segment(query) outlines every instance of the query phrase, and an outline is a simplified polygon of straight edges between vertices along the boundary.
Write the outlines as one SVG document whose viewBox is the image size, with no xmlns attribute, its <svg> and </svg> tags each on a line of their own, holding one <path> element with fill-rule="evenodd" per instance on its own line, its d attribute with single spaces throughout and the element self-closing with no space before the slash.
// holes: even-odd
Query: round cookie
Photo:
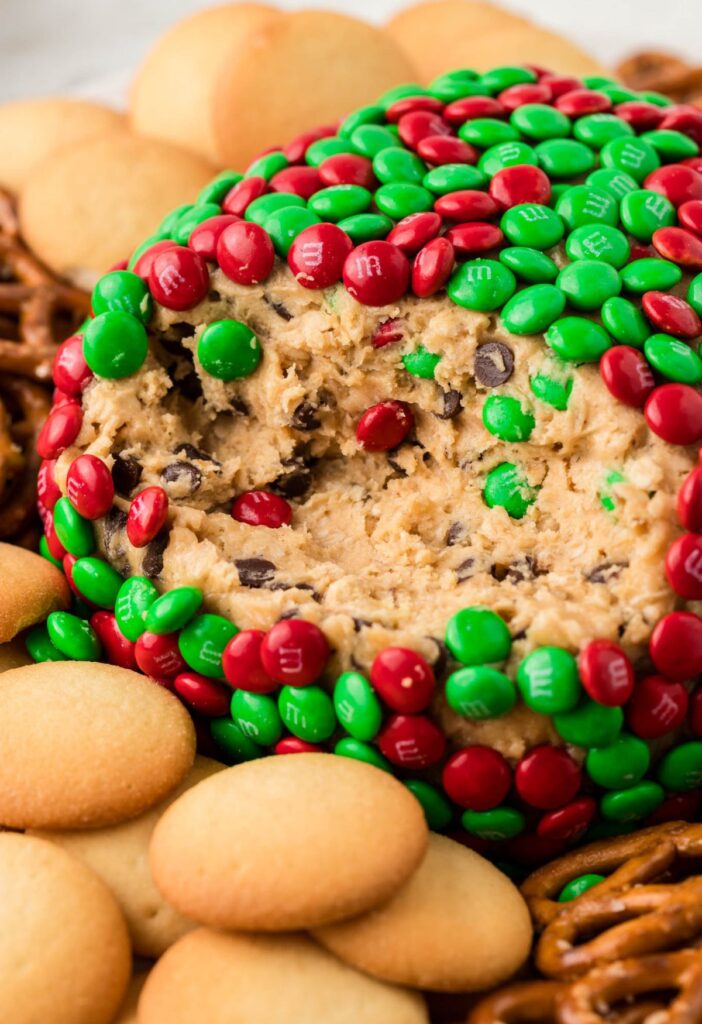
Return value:
<svg viewBox="0 0 702 1024">
<path fill-rule="evenodd" d="M 185 779 L 164 801 L 137 818 L 114 827 L 76 832 L 37 832 L 42 838 L 52 841 L 83 862 L 102 879 L 115 896 L 125 916 L 135 953 L 146 958 L 156 958 L 194 926 L 164 901 L 153 882 L 149 868 L 148 847 L 154 828 L 168 806 L 183 793 L 222 768 L 222 764 L 199 756 Z"/>
<path fill-rule="evenodd" d="M 212 113 L 218 77 L 224 61 L 230 59 L 229 54 L 245 48 L 251 34 L 261 26 L 283 16 L 275 8 L 255 3 L 241 3 L 213 7 L 181 20 L 159 39 L 138 71 L 130 90 L 130 118 L 135 131 L 171 142 L 199 154 L 216 163 L 218 156 L 213 134 Z M 236 112 L 231 116 L 236 123 Z"/>
<path fill-rule="evenodd" d="M 33 660 L 27 651 L 22 638 L 18 637 L 11 641 L 0 645 L 0 673 L 16 668 L 32 664 Z"/>
<path fill-rule="evenodd" d="M 241 171 L 265 148 L 280 145 L 297 134 L 322 125 L 332 124 L 355 107 L 373 102 L 379 94 L 391 87 L 415 78 L 414 68 L 393 41 L 377 28 L 349 16 L 323 11 L 300 11 L 264 24 L 247 41 L 246 47 L 233 50 L 222 65 L 213 100 L 213 121 L 217 155 L 220 163 Z"/>
<path fill-rule="evenodd" d="M 0 824 L 12 828 L 74 829 L 115 824 L 143 813 L 178 785 L 192 766 L 196 746 L 192 721 L 179 701 L 163 688 L 136 673 L 113 666 L 88 663 L 46 662 L 5 672 L 0 687 L 0 720 L 4 721 L 0 737 Z"/>
<path fill-rule="evenodd" d="M 371 765 L 328 755 L 303 753 L 292 757 L 262 759 L 219 773 L 179 798 L 157 823 L 149 853 L 153 877 L 166 899 L 185 915 L 210 926 L 228 929 L 273 931 L 303 929 L 322 922 L 342 919 L 383 902 L 403 884 L 420 862 L 426 848 L 427 830 L 419 805 L 400 784 Z"/>
<path fill-rule="evenodd" d="M 49 160 L 62 148 L 76 145 L 87 139 L 99 136 L 109 136 L 126 128 L 125 116 L 115 110 L 87 100 L 52 97 L 19 100 L 0 106 L 0 133 L 2 138 L 12 140 L 11 145 L 4 146 L 0 159 L 0 184 L 14 192 L 20 191 L 34 167 Z"/>
<path fill-rule="evenodd" d="M 511 977 L 524 963 L 531 949 L 532 929 L 526 904 L 511 881 L 482 857 L 457 842 L 433 833 L 423 862 L 407 884 L 385 904 L 361 917 L 313 931 L 316 939 L 345 962 L 379 979 L 415 988 L 451 992 L 475 991 L 491 988 Z"/>
<path fill-rule="evenodd" d="M 45 1020 L 56 1024 L 111 1024 L 124 996 L 131 971 L 131 954 L 126 926 L 113 896 L 96 876 L 67 853 L 38 838 L 3 832 L 0 836 L 0 874 L 3 896 L 0 912 L 0 1018 L 14 1024 L 35 1024 Z"/>
<path fill-rule="evenodd" d="M 15 637 L 20 631 L 45 619 L 52 611 L 66 609 L 69 604 L 70 592 L 65 578 L 57 568 L 40 556 L 23 548 L 0 542 L 0 577 L 3 587 L 3 598 L 0 604 L 0 643 L 5 643 Z"/>
<path fill-rule="evenodd" d="M 264 1021 L 268 1024 L 297 1024 L 301 1021 L 321 1021 L 330 1024 L 427 1024 L 428 1018 L 421 996 L 379 982 L 349 968 L 304 936 L 274 936 L 230 934 L 200 929 L 186 936 L 164 954 L 150 973 L 139 1002 L 138 1024 L 200 1024 L 204 1019 L 210 1024 L 233 1024 L 237 1021 Z"/>
<path fill-rule="evenodd" d="M 48 161 L 37 165 L 25 183 L 20 196 L 20 222 L 24 237 L 40 258 L 58 273 L 87 282 L 128 256 L 133 249 L 156 229 L 163 217 L 174 207 L 192 199 L 212 175 L 212 167 L 203 159 L 167 143 L 120 132 L 103 138 L 88 140 L 55 155 Z"/>
</svg>

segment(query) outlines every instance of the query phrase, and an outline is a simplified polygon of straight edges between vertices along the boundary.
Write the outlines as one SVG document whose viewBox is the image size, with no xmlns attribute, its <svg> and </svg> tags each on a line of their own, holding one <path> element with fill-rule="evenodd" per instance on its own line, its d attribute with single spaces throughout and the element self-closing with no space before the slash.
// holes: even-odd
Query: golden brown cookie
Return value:
<svg viewBox="0 0 702 1024">
<path fill-rule="evenodd" d="M 239 3 L 208 8 L 180 21 L 160 38 L 147 56 L 136 76 L 130 90 L 130 109 L 131 121 L 135 131 L 174 143 L 214 161 L 218 158 L 213 133 L 212 114 L 218 74 L 229 53 L 246 47 L 249 34 L 267 22 L 284 17 L 275 8 L 259 3 Z"/>
<path fill-rule="evenodd" d="M 34 166 L 51 158 L 58 150 L 97 136 L 107 136 L 126 129 L 126 120 L 124 115 L 115 110 L 87 100 L 52 97 L 19 100 L 0 106 L 0 137 L 6 141 L 0 151 L 0 184 L 16 192 L 21 189 Z"/>
<path fill-rule="evenodd" d="M 428 1024 L 426 1008 L 418 995 L 379 982 L 350 969 L 304 936 L 227 935 L 206 929 L 200 929 L 185 936 L 162 957 L 149 975 L 139 1003 L 138 1014 L 139 1024 L 260 1024 Z"/>
<path fill-rule="evenodd" d="M 243 764 L 215 775 L 179 798 L 159 821 L 151 843 L 150 858 L 154 880 L 166 898 L 185 915 L 215 928 L 272 931 L 303 928 L 351 916 L 388 899 L 416 869 L 426 849 L 427 829 L 419 804 L 399 781 L 369 764 L 328 754 L 309 754 L 286 757 L 270 757 Z"/>
<path fill-rule="evenodd" d="M 124 996 L 131 969 L 131 955 L 127 929 L 114 898 L 102 882 L 80 862 L 44 840 L 13 833 L 1 833 L 0 846 L 0 1020 L 9 1024 L 110 1024 Z"/>
<path fill-rule="evenodd" d="M 7 643 L 0 645 L 0 673 L 23 666 L 32 664 L 33 662 L 26 649 L 23 638 L 18 637 Z"/>
<path fill-rule="evenodd" d="M 59 570 L 44 558 L 23 548 L 0 542 L 0 580 L 2 584 L 2 599 L 0 603 L 0 644 L 9 641 L 22 630 L 46 618 L 51 611 L 68 608 L 70 594 L 66 580 Z"/>
<path fill-rule="evenodd" d="M 219 161 L 241 171 L 263 149 L 284 143 L 298 133 L 333 122 L 360 106 L 373 102 L 390 87 L 415 78 L 414 68 L 395 43 L 381 30 L 349 16 L 323 11 L 301 11 L 262 24 L 248 37 L 246 46 L 233 48 L 223 63 L 216 86 L 213 106 L 214 130 Z"/>
<path fill-rule="evenodd" d="M 148 845 L 155 826 L 167 807 L 185 791 L 224 767 L 220 763 L 200 757 L 179 787 L 170 794 L 166 800 L 137 818 L 125 823 L 104 829 L 73 832 L 37 832 L 41 837 L 52 841 L 83 862 L 103 879 L 118 901 L 126 919 L 135 952 L 143 957 L 156 958 L 194 926 L 165 901 L 153 883 L 148 862 Z"/>
<path fill-rule="evenodd" d="M 453 840 L 432 833 L 424 861 L 405 887 L 383 906 L 357 919 L 315 930 L 315 937 L 329 950 L 353 966 L 383 980 L 429 990 L 454 992 L 484 990 L 506 980 L 525 962 L 531 948 L 532 930 L 527 906 L 513 883 L 489 862 Z"/>
<path fill-rule="evenodd" d="M 145 812 L 179 784 L 193 764 L 196 739 L 191 719 L 179 701 L 166 690 L 135 672 L 104 664 L 69 661 L 40 663 L 4 673 L 0 692 L 0 824 L 13 828 L 93 828 L 124 821 Z"/>
<path fill-rule="evenodd" d="M 212 167 L 203 159 L 167 143 L 121 132 L 72 146 L 35 167 L 20 195 L 20 224 L 27 242 L 53 270 L 84 281 L 105 271 L 116 262 L 128 257 L 136 246 L 151 234 L 165 215 L 177 205 L 190 202 L 213 175 Z"/>
</svg>

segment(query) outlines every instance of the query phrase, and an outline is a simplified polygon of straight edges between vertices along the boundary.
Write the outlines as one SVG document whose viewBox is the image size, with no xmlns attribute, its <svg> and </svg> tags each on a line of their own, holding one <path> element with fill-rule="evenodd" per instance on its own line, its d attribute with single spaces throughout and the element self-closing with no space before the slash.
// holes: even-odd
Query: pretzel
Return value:
<svg viewBox="0 0 702 1024">
<path fill-rule="evenodd" d="M 472 1010 L 466 1024 L 556 1024 L 556 999 L 568 988 L 565 984 L 553 981 L 529 981 L 510 985 L 491 994 L 479 1002 Z"/>
<path fill-rule="evenodd" d="M 653 90 L 663 93 L 680 102 L 687 102 L 698 106 L 702 104 L 702 67 L 694 67 L 672 55 L 655 51 L 645 51 L 634 55 L 621 63 L 616 70 L 618 77 L 628 86 L 636 90 Z"/>
<path fill-rule="evenodd" d="M 702 857 L 702 824 L 690 824 L 683 822 L 674 822 L 651 827 L 632 834 L 600 841 L 574 851 L 539 869 L 527 878 L 521 889 L 537 926 L 545 926 L 563 911 L 591 895 L 597 897 L 615 891 L 625 890 L 639 884 L 662 880 L 678 863 Z M 586 873 L 609 874 L 606 879 L 568 904 L 558 902 L 558 894 L 568 882 Z"/>
<path fill-rule="evenodd" d="M 14 540 L 28 545 L 38 539 L 32 523 L 36 498 L 36 478 L 39 462 L 35 449 L 36 441 L 43 422 L 50 408 L 50 398 L 46 389 L 34 382 L 18 376 L 0 372 L 0 540 Z"/>
</svg>

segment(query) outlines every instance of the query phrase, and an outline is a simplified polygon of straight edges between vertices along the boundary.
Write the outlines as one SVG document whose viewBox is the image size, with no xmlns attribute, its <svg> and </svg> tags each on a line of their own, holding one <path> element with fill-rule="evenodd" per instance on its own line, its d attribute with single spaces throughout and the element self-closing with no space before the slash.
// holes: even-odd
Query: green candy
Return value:
<svg viewBox="0 0 702 1024">
<path fill-rule="evenodd" d="M 204 370 L 212 376 L 225 381 L 244 378 L 251 375 L 259 365 L 262 356 L 260 344 L 255 335 L 247 325 L 235 320 L 213 321 L 207 325 L 200 336 L 197 347 L 197 356 Z"/>
<path fill-rule="evenodd" d="M 41 556 L 61 570 L 62 570 L 62 562 L 58 559 L 54 558 L 49 549 L 47 540 L 45 535 L 42 535 L 39 542 L 39 552 Z"/>
<path fill-rule="evenodd" d="M 183 586 L 171 590 L 154 601 L 147 609 L 144 622 L 147 630 L 152 633 L 163 635 L 178 631 L 184 627 L 197 613 L 202 605 L 203 599 L 202 591 L 198 587 Z"/>
<path fill-rule="evenodd" d="M 499 841 L 513 838 L 521 833 L 526 825 L 525 817 L 520 811 L 507 807 L 499 807 L 483 812 L 468 810 L 461 815 L 461 822 L 466 831 L 486 840 Z"/>
<path fill-rule="evenodd" d="M 536 153 L 539 164 L 550 177 L 558 179 L 570 179 L 587 173 L 594 168 L 596 160 L 595 155 L 589 147 L 573 139 L 552 139 L 537 144 Z"/>
<path fill-rule="evenodd" d="M 426 189 L 419 185 L 402 182 L 397 183 L 381 185 L 375 192 L 374 201 L 380 212 L 393 219 L 400 220 L 412 214 L 429 211 L 434 207 L 434 196 Z"/>
<path fill-rule="evenodd" d="M 609 193 L 614 199 L 619 201 L 629 192 L 638 188 L 638 181 L 625 172 L 616 168 L 600 168 L 588 175 L 585 183 Z"/>
<path fill-rule="evenodd" d="M 647 744 L 642 740 L 627 733 L 621 733 L 618 738 L 606 746 L 591 748 L 588 752 L 585 763 L 587 773 L 596 784 L 606 789 L 615 790 L 629 788 L 638 783 L 647 771 L 650 763 L 650 753 Z"/>
<path fill-rule="evenodd" d="M 242 180 L 243 175 L 232 171 L 223 171 L 204 187 L 197 196 L 196 205 L 203 205 L 207 203 L 215 203 L 220 204 L 235 185 Z"/>
<path fill-rule="evenodd" d="M 222 213 L 219 204 L 209 203 L 198 206 L 194 206 L 180 217 L 175 226 L 172 233 L 173 241 L 181 245 L 186 246 L 193 231 L 198 225 L 204 221 Z"/>
<path fill-rule="evenodd" d="M 565 298 L 561 289 L 551 284 L 537 284 L 519 291 L 506 303 L 500 314 L 502 323 L 511 333 L 519 335 L 528 335 L 542 332 L 565 311 Z"/>
<path fill-rule="evenodd" d="M 94 604 L 104 608 L 114 608 L 117 597 L 124 580 L 115 569 L 101 558 L 93 557 L 81 557 L 75 563 L 71 572 L 73 583 L 84 598 Z"/>
<path fill-rule="evenodd" d="M 628 789 L 615 791 L 605 794 L 600 803 L 600 810 L 604 818 L 612 821 L 623 822 L 637 821 L 654 812 L 664 799 L 664 792 L 661 786 L 651 781 L 642 781 Z"/>
<path fill-rule="evenodd" d="M 282 192 L 271 192 L 254 199 L 248 206 L 244 214 L 244 219 L 265 228 L 265 224 L 269 216 L 274 212 L 287 207 L 306 207 L 305 199 L 295 194 Z"/>
<path fill-rule="evenodd" d="M 617 342 L 641 348 L 650 334 L 650 328 L 648 322 L 639 308 L 628 300 L 616 296 L 609 299 L 604 303 L 600 312 L 603 325 Z"/>
<path fill-rule="evenodd" d="M 695 310 L 700 315 L 702 315 L 702 272 L 691 280 L 687 292 L 687 301 Z"/>
<path fill-rule="evenodd" d="M 338 130 L 338 135 L 344 138 L 350 138 L 355 130 L 362 125 L 371 124 L 381 124 L 385 119 L 385 111 L 381 105 L 367 105 L 354 111 L 343 120 Z"/>
<path fill-rule="evenodd" d="M 459 714 L 471 720 L 478 720 L 496 718 L 510 711 L 516 702 L 516 691 L 514 683 L 503 673 L 484 664 L 472 667 L 464 667 L 452 673 L 448 678 L 446 684 L 446 698 L 450 707 Z"/>
<path fill-rule="evenodd" d="M 568 404 L 574 381 L 570 378 L 561 381 L 547 375 L 539 373 L 530 378 L 530 387 L 535 396 L 547 404 L 560 411 L 567 409 Z"/>
<path fill-rule="evenodd" d="M 490 395 L 484 403 L 482 410 L 482 421 L 489 433 L 511 444 L 528 440 L 535 426 L 535 419 L 532 413 L 523 409 L 518 399 L 504 395 Z"/>
<path fill-rule="evenodd" d="M 699 787 L 702 782 L 702 741 L 691 741 L 682 744 L 668 752 L 662 759 L 658 772 L 658 780 L 665 789 L 677 792 L 687 791 Z"/>
<path fill-rule="evenodd" d="M 668 291 L 682 279 L 682 271 L 680 267 L 669 261 L 652 257 L 646 257 L 631 262 L 621 269 L 620 275 L 624 289 L 639 295 L 651 290 Z"/>
<path fill-rule="evenodd" d="M 558 897 L 558 902 L 568 902 L 575 899 L 601 882 L 605 880 L 605 876 L 594 873 L 588 873 L 573 879 L 564 886 Z"/>
<path fill-rule="evenodd" d="M 135 643 L 146 630 L 146 617 L 149 609 L 155 603 L 159 596 L 158 591 L 149 578 L 138 576 L 134 576 L 124 581 L 119 590 L 115 604 L 115 616 L 120 630 L 127 639 Z"/>
<path fill-rule="evenodd" d="M 283 686 L 278 697 L 278 708 L 284 724 L 291 733 L 301 739 L 310 742 L 322 742 L 328 740 L 336 729 L 337 722 L 332 701 L 328 694 L 319 686 L 314 685 L 302 687 Z"/>
<path fill-rule="evenodd" d="M 68 612 L 56 611 L 49 615 L 46 623 L 49 637 L 51 642 L 58 651 L 69 659 L 74 660 L 95 661 L 100 658 L 102 647 L 95 632 L 86 620 Z"/>
<path fill-rule="evenodd" d="M 516 279 L 510 270 L 497 261 L 488 259 L 475 259 L 462 264 L 452 275 L 447 285 L 447 293 L 454 303 L 468 309 L 482 311 L 492 311 L 498 309 L 509 299 L 516 289 Z"/>
<path fill-rule="evenodd" d="M 645 189 L 637 189 L 624 196 L 621 202 L 620 213 L 622 223 L 629 233 L 642 242 L 650 242 L 655 231 L 659 228 L 675 224 L 677 218 L 675 208 L 667 198 L 659 193 Z"/>
<path fill-rule="evenodd" d="M 219 615 L 206 613 L 195 616 L 181 632 L 178 639 L 180 653 L 190 668 L 210 678 L 223 679 L 222 654 L 229 641 L 239 631 L 235 625 Z"/>
<path fill-rule="evenodd" d="M 345 218 L 363 213 L 369 209 L 373 197 L 368 189 L 358 185 L 336 185 L 321 190 L 313 195 L 309 201 L 309 207 L 321 220 L 326 221 L 338 222 Z"/>
<path fill-rule="evenodd" d="M 378 239 L 384 239 L 392 229 L 394 222 L 382 214 L 362 213 L 341 220 L 338 225 L 352 240 L 357 245 L 363 242 Z"/>
<path fill-rule="evenodd" d="M 626 236 L 622 231 L 607 224 L 601 223 L 583 225 L 573 230 L 566 240 L 566 253 L 570 260 L 596 260 L 609 264 L 617 269 L 624 267 L 630 256 L 630 246 Z"/>
<path fill-rule="evenodd" d="M 428 176 L 426 164 L 415 154 L 400 146 L 390 146 L 380 151 L 373 159 L 373 170 L 376 177 L 382 184 L 399 183 L 405 183 L 421 185 Z"/>
<path fill-rule="evenodd" d="M 621 707 L 608 707 L 585 697 L 571 710 L 553 715 L 553 724 L 560 737 L 567 743 L 586 748 L 597 746 L 608 746 L 615 741 L 622 729 L 624 718 Z"/>
<path fill-rule="evenodd" d="M 499 93 L 514 85 L 534 83 L 537 79 L 536 73 L 523 66 L 513 65 L 507 65 L 494 68 L 480 75 L 480 84 L 491 93 Z"/>
<path fill-rule="evenodd" d="M 154 235 L 155 239 L 159 240 L 171 237 L 178 221 L 183 215 L 193 208 L 194 204 L 189 203 L 179 205 L 170 211 L 163 219 L 160 223 Z"/>
<path fill-rule="evenodd" d="M 279 151 L 275 151 L 267 153 L 253 161 L 247 168 L 244 175 L 245 178 L 255 177 L 259 177 L 268 181 L 277 173 L 289 166 L 289 161 L 283 152 Z"/>
<path fill-rule="evenodd" d="M 639 93 L 639 99 L 660 107 L 667 107 L 673 105 L 674 101 L 670 98 L 656 91 L 645 90 L 640 92 Z"/>
<path fill-rule="evenodd" d="M 575 659 L 567 650 L 553 646 L 544 646 L 531 651 L 520 663 L 517 673 L 517 684 L 525 704 L 532 710 L 545 715 L 553 715 L 571 711 L 577 704 L 582 694 Z"/>
<path fill-rule="evenodd" d="M 614 228 L 618 224 L 619 212 L 618 202 L 609 192 L 591 185 L 575 185 L 562 195 L 556 206 L 556 211 L 565 222 L 569 230 L 573 232 L 576 228 L 596 224 L 606 224 Z"/>
<path fill-rule="evenodd" d="M 591 259 L 577 260 L 563 268 L 557 280 L 557 285 L 565 295 L 570 306 L 579 311 L 590 311 L 599 309 L 605 300 L 619 294 L 622 286 L 618 271 L 610 264 Z"/>
<path fill-rule="evenodd" d="M 574 136 L 581 142 L 596 150 L 600 150 L 611 140 L 621 137 L 634 135 L 634 131 L 630 125 L 615 115 L 602 113 L 581 117 L 575 123 L 573 129 Z"/>
<path fill-rule="evenodd" d="M 667 161 L 673 162 L 697 156 L 699 152 L 699 147 L 693 139 L 679 131 L 668 129 L 656 129 L 642 134 L 640 138 L 647 142 Z"/>
<path fill-rule="evenodd" d="M 231 718 L 226 718 L 213 719 L 210 723 L 210 732 L 213 739 L 218 746 L 227 756 L 230 761 L 237 763 L 253 760 L 264 755 L 265 750 L 244 734 L 239 727 Z"/>
<path fill-rule="evenodd" d="M 600 154 L 600 160 L 603 167 L 615 168 L 624 171 L 640 183 L 654 170 L 660 166 L 660 159 L 654 147 L 648 142 L 639 137 L 632 138 L 624 136 L 612 140 L 603 147 Z"/>
<path fill-rule="evenodd" d="M 359 671 L 349 671 L 341 674 L 336 682 L 333 693 L 333 702 L 336 715 L 340 723 L 353 738 L 362 741 L 369 741 L 374 739 L 378 732 L 382 723 L 382 707 L 369 681 Z"/>
<path fill-rule="evenodd" d="M 527 513 L 529 507 L 536 499 L 538 492 L 538 488 L 532 487 L 520 472 L 515 464 L 504 461 L 488 473 L 483 490 L 483 497 L 488 507 L 503 507 L 511 518 L 520 519 Z"/>
<path fill-rule="evenodd" d="M 68 497 L 63 496 L 57 501 L 53 511 L 55 532 L 60 542 L 67 551 L 78 558 L 90 555 L 95 547 L 95 537 L 92 522 L 84 518 L 73 508 Z"/>
<path fill-rule="evenodd" d="M 520 132 L 510 124 L 496 118 L 475 118 L 466 122 L 459 128 L 458 135 L 462 140 L 472 145 L 485 149 L 501 144 L 520 140 Z"/>
<path fill-rule="evenodd" d="M 435 371 L 437 366 L 441 360 L 441 356 L 431 352 L 426 349 L 420 344 L 416 350 L 403 356 L 402 362 L 406 370 L 413 376 L 423 379 L 433 379 L 435 375 Z"/>
<path fill-rule="evenodd" d="M 487 183 L 487 176 L 480 170 L 473 166 L 465 164 L 446 164 L 433 168 L 423 176 L 422 183 L 425 188 L 437 195 L 443 195 L 451 192 L 468 189 L 482 189 Z"/>
<path fill-rule="evenodd" d="M 416 83 L 406 83 L 391 88 L 381 95 L 376 104 L 381 107 L 385 113 L 393 104 L 402 99 L 413 97 L 424 96 L 428 94 L 427 88 Z"/>
<path fill-rule="evenodd" d="M 658 333 L 650 336 L 644 344 L 644 353 L 648 361 L 657 371 L 670 380 L 688 384 L 696 384 L 702 381 L 702 360 L 696 352 L 687 343 L 662 333 Z"/>
<path fill-rule="evenodd" d="M 335 744 L 334 751 L 335 755 L 356 759 L 376 767 L 391 774 L 393 771 L 389 761 L 382 755 L 378 749 L 369 743 L 350 737 L 344 737 Z"/>
<path fill-rule="evenodd" d="M 433 80 L 429 87 L 430 94 L 445 103 L 449 103 L 466 96 L 486 94 L 486 90 L 481 86 L 477 73 L 469 69 L 460 69 L 439 76 Z"/>
<path fill-rule="evenodd" d="M 478 162 L 479 170 L 491 179 L 500 170 L 512 166 L 526 164 L 537 166 L 539 162 L 536 150 L 525 142 L 506 142 L 491 147 L 483 153 Z"/>
<path fill-rule="evenodd" d="M 615 85 L 617 84 L 614 79 L 600 75 L 590 75 L 582 77 L 582 85 L 591 90 L 599 90 L 603 87 Z"/>
<path fill-rule="evenodd" d="M 448 622 L 445 637 L 446 644 L 454 658 L 466 666 L 482 665 L 501 662 L 508 658 L 511 648 L 511 637 L 506 623 L 496 612 L 481 606 L 472 606 L 463 609 L 453 615 Z"/>
<path fill-rule="evenodd" d="M 569 118 L 555 108 L 546 104 L 533 103 L 522 105 L 513 111 L 510 117 L 510 123 L 520 134 L 539 141 L 557 138 L 564 138 L 570 135 L 571 129 L 571 122 Z"/>
<path fill-rule="evenodd" d="M 275 745 L 282 736 L 282 723 L 276 700 L 272 697 L 264 694 L 252 693 L 242 690 L 236 690 L 233 694 L 230 707 L 232 718 L 236 723 L 243 734 L 258 744 L 266 747 Z"/>
<path fill-rule="evenodd" d="M 45 624 L 39 624 L 31 629 L 26 635 L 25 640 L 25 646 L 29 654 L 35 662 L 54 661 L 63 661 L 68 660 L 68 656 L 60 651 L 52 642 Z"/>
<path fill-rule="evenodd" d="M 388 147 L 397 145 L 397 139 L 394 133 L 387 127 L 374 124 L 364 124 L 355 129 L 351 135 L 351 141 L 356 151 L 371 160 L 380 152 Z"/>
<path fill-rule="evenodd" d="M 612 512 L 616 509 L 616 497 L 612 485 L 626 480 L 624 476 L 619 470 L 613 470 L 606 474 L 603 487 L 599 495 L 600 503 L 607 511 Z"/>
<path fill-rule="evenodd" d="M 604 328 L 593 321 L 575 316 L 569 316 L 561 319 L 552 324 L 545 335 L 546 344 L 563 360 L 575 362 L 590 362 L 598 360 L 611 345 L 611 341 Z M 600 263 L 600 267 L 607 266 Z"/>
<path fill-rule="evenodd" d="M 556 280 L 559 271 L 552 259 L 537 249 L 520 246 L 513 246 L 501 250 L 499 254 L 499 260 L 521 279 L 533 284 L 552 283 Z"/>
<path fill-rule="evenodd" d="M 146 251 L 159 241 L 163 239 L 159 236 L 155 234 L 150 236 L 137 246 L 131 255 L 128 264 L 128 269 L 132 270 L 141 256 Z M 87 325 L 90 321 L 89 317 L 82 326 L 80 330 L 84 330 Z"/>
<path fill-rule="evenodd" d="M 534 203 L 524 203 L 513 207 L 506 211 L 501 220 L 500 226 L 505 235 L 512 244 L 542 250 L 554 247 L 564 235 L 564 225 L 559 215 L 547 206 Z"/>
<path fill-rule="evenodd" d="M 350 140 L 339 137 L 327 137 L 314 141 L 307 149 L 305 155 L 305 160 L 307 164 L 318 168 L 323 162 L 331 156 L 343 154 L 352 154 L 356 152 Z"/>
<path fill-rule="evenodd" d="M 622 86 L 616 82 L 609 82 L 602 85 L 599 90 L 609 97 L 614 105 L 626 102 L 635 101 L 641 98 L 639 93 Z"/>
<path fill-rule="evenodd" d="M 408 780 L 403 783 L 413 794 L 422 807 L 428 828 L 433 831 L 443 831 L 449 826 L 453 818 L 453 812 L 451 804 L 437 788 L 422 780 Z"/>
<path fill-rule="evenodd" d="M 148 323 L 153 307 L 153 302 L 146 284 L 139 276 L 127 270 L 119 270 L 110 272 L 102 276 L 94 288 L 92 296 L 92 308 L 96 315 L 115 310 L 126 312 L 144 323 Z"/>
<path fill-rule="evenodd" d="M 98 376 L 108 379 L 120 379 L 136 373 L 145 361 L 148 351 L 148 339 L 143 323 L 131 314 L 119 309 L 115 309 L 97 315 L 86 327 L 83 337 L 83 355 L 90 369 Z"/>
<path fill-rule="evenodd" d="M 573 187 L 571 183 L 567 182 L 551 183 L 551 196 L 548 205 L 555 210 L 562 196 L 564 195 Z"/>
<path fill-rule="evenodd" d="M 265 223 L 265 229 L 272 239 L 277 254 L 283 258 L 287 258 L 289 250 L 294 240 L 303 230 L 320 222 L 320 218 L 310 209 L 302 207 L 285 207 L 270 214 Z"/>
</svg>

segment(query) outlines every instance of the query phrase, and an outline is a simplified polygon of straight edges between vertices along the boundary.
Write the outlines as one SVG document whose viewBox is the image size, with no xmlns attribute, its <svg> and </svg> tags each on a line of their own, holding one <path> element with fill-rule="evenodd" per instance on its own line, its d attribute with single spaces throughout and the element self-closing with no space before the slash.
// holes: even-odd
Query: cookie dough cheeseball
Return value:
<svg viewBox="0 0 702 1024">
<path fill-rule="evenodd" d="M 321 749 L 367 761 L 399 776 L 419 799 L 433 828 L 452 830 L 503 859 L 540 859 L 589 834 L 696 812 L 702 775 L 702 720 L 694 680 L 702 669 L 698 443 L 702 440 L 702 228 L 701 115 L 601 78 L 578 82 L 521 65 L 447 73 L 430 86 L 398 86 L 345 117 L 333 135 L 311 131 L 260 157 L 244 174 L 224 172 L 134 251 L 128 269 L 106 275 L 93 293 L 94 319 L 61 352 L 54 376 L 61 394 L 42 436 L 47 544 L 89 609 L 49 619 L 39 657 L 105 657 L 148 674 L 180 695 L 228 760 Z"/>
</svg>

